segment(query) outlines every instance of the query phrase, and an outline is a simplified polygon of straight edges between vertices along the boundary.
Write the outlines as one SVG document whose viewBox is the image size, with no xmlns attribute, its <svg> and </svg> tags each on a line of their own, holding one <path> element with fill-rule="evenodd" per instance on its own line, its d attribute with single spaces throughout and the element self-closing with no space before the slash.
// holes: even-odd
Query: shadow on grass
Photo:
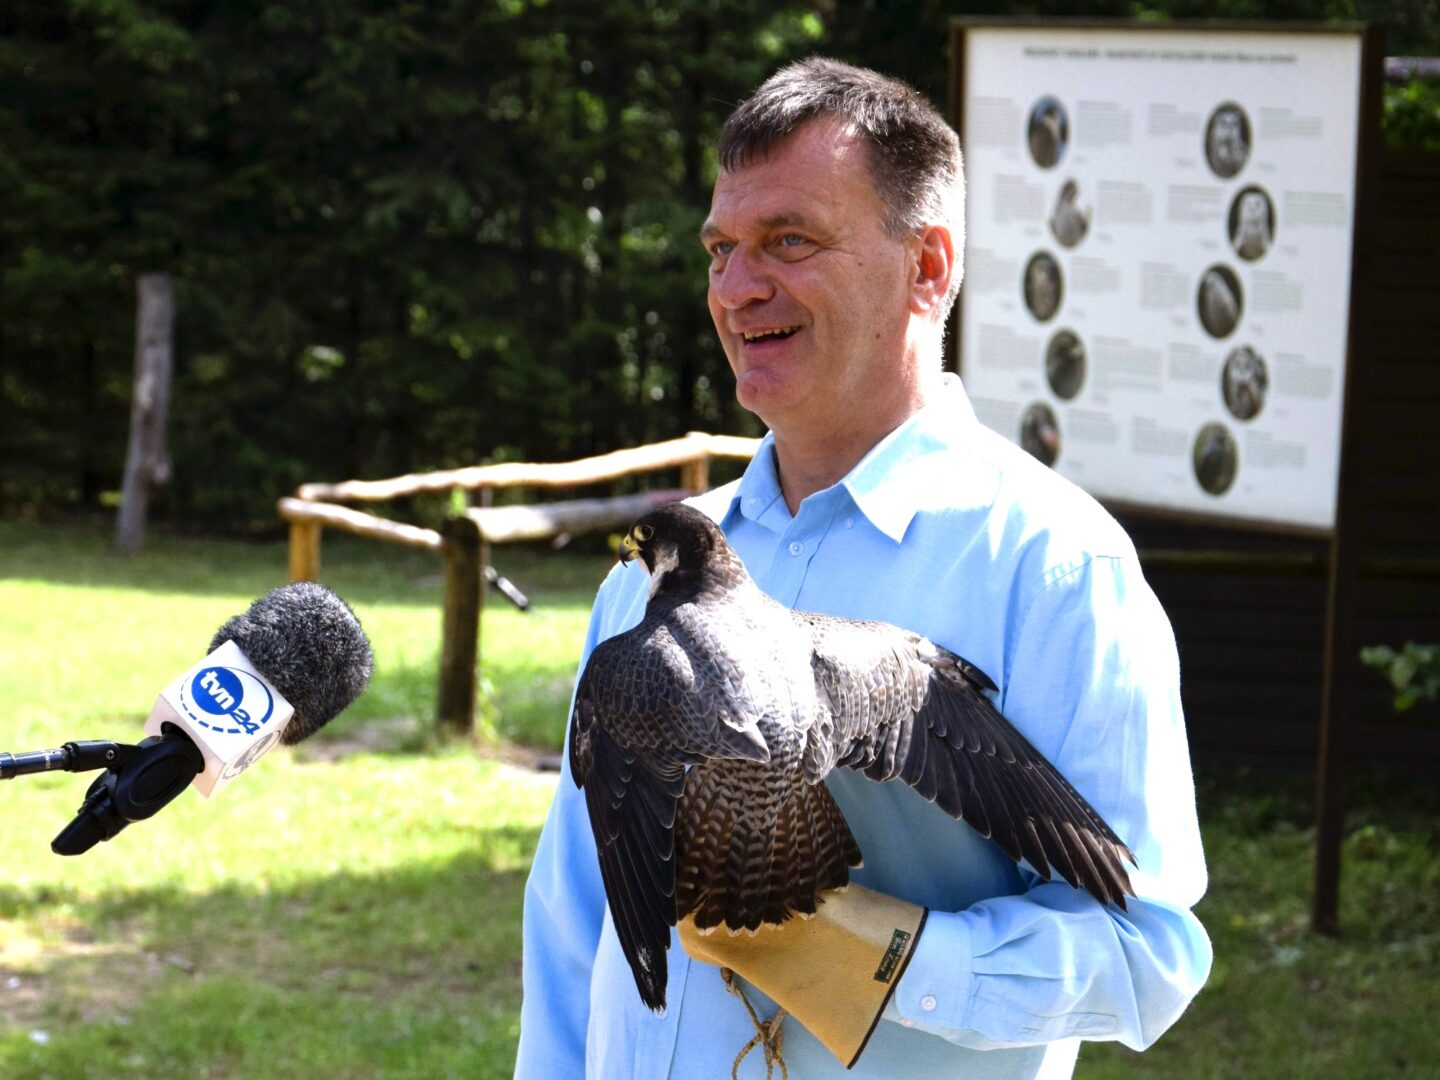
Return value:
<svg viewBox="0 0 1440 1080">
<path fill-rule="evenodd" d="M 517 1030 L 522 879 L 538 834 L 535 825 L 455 825 L 465 853 L 368 873 L 346 871 L 283 885 L 233 884 L 198 897 L 172 887 L 120 889 L 94 899 L 59 885 L 26 890 L 0 884 L 0 918 L 46 924 L 47 952 L 32 966 L 17 967 L 21 988 L 7 989 L 4 953 L 0 960 L 0 1075 L 30 1080 L 42 1077 L 496 1077 L 508 1075 Z M 1440 964 L 1440 791 L 1380 770 L 1358 770 L 1350 785 L 1341 938 L 1324 938 L 1307 931 L 1313 862 L 1313 784 L 1308 767 L 1204 753 L 1195 762 L 1212 886 L 1198 910 L 1215 943 L 1212 980 L 1177 1026 L 1142 1056 L 1113 1045 L 1086 1046 L 1077 1075 L 1083 1080 L 1144 1076 L 1178 1079 L 1422 1075 L 1440 1056 L 1432 1005 Z M 48 1034 L 45 1046 L 29 1041 L 33 1030 Z"/>
<path fill-rule="evenodd" d="M 43 1077 L 483 1077 L 508 1075 L 518 1026 L 521 905 L 524 875 L 539 832 L 537 827 L 472 828 L 467 853 L 443 861 L 366 873 L 341 872 L 282 887 L 233 884 L 199 896 L 170 887 L 115 891 L 89 899 L 67 889 L 23 890 L 0 884 L 0 915 L 7 919 L 49 917 L 63 921 L 63 932 L 49 935 L 47 951 L 21 971 L 8 970 L 0 955 L 0 1074 L 12 1080 Z"/>
<path fill-rule="evenodd" d="M 1211 870 L 1211 897 L 1236 908 L 1225 916 L 1232 928 L 1254 931 L 1253 942 L 1272 946 L 1298 936 L 1313 937 L 1309 928 L 1315 857 L 1315 785 L 1312 764 L 1204 754 L 1196 759 L 1198 798 Z M 1347 946 L 1379 946 L 1399 955 L 1428 940 L 1432 971 L 1440 977 L 1440 790 L 1431 779 L 1381 765 L 1359 763 L 1352 767 L 1344 787 L 1345 812 L 1341 870 L 1340 942 Z"/>
<path fill-rule="evenodd" d="M 1234 1076 L 1257 1078 L 1401 1077 L 1420 1074 L 1440 1058 L 1440 1035 L 1432 1019 L 1433 988 L 1440 976 L 1440 797 L 1434 785 L 1384 768 L 1357 766 L 1349 782 L 1341 890 L 1341 933 L 1334 939 L 1309 930 L 1315 854 L 1313 765 L 1206 752 L 1195 756 L 1198 800 L 1210 875 L 1209 889 L 1196 910 L 1213 941 L 1215 957 L 1211 978 L 1187 1013 L 1147 1052 L 1139 1055 L 1113 1044 L 1086 1047 L 1076 1076 L 1081 1080 L 1152 1076 L 1176 1080 L 1226 1080 Z"/>
</svg>

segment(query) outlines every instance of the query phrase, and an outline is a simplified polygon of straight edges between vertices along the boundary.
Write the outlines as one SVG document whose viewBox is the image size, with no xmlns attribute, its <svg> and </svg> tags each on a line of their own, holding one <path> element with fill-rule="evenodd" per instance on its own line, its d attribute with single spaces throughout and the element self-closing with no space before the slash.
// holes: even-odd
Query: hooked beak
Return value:
<svg viewBox="0 0 1440 1080">
<path fill-rule="evenodd" d="M 621 562 L 627 564 L 639 559 L 650 576 L 649 597 L 653 598 L 659 590 L 668 573 L 678 566 L 678 553 L 672 543 L 656 541 L 647 551 L 642 549 L 642 544 L 654 540 L 653 532 L 648 525 L 637 524 L 621 539 L 619 557 Z"/>
<path fill-rule="evenodd" d="M 619 558 L 621 563 L 628 563 L 640 556 L 640 548 L 632 530 L 624 536 L 620 542 Z"/>
</svg>

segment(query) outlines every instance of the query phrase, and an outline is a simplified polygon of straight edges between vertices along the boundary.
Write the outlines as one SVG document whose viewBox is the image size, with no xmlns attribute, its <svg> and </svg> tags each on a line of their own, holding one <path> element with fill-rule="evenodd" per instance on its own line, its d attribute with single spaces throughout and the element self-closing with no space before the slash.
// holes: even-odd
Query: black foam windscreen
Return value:
<svg viewBox="0 0 1440 1080">
<path fill-rule="evenodd" d="M 223 623 L 210 643 L 210 652 L 228 639 L 235 643 L 254 666 L 294 708 L 294 714 L 281 737 L 284 743 L 291 746 L 311 735 L 350 704 L 366 688 L 375 663 L 369 642 L 351 607 L 327 587 L 303 581 L 280 587 L 257 599 L 247 611 Z"/>
</svg>

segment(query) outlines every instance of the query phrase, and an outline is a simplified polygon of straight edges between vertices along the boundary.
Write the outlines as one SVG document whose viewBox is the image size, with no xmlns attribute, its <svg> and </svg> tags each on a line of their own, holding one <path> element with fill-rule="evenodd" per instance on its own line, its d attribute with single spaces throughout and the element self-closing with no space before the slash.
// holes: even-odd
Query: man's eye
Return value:
<svg viewBox="0 0 1440 1080">
<path fill-rule="evenodd" d="M 710 252 L 713 257 L 722 258 L 730 254 L 734 246 L 732 242 L 724 241 L 717 241 L 712 244 L 710 248 Z"/>
<path fill-rule="evenodd" d="M 797 234 L 786 234 L 780 238 L 780 243 L 782 247 L 797 247 L 802 245 L 806 242 L 804 238 Z"/>
</svg>

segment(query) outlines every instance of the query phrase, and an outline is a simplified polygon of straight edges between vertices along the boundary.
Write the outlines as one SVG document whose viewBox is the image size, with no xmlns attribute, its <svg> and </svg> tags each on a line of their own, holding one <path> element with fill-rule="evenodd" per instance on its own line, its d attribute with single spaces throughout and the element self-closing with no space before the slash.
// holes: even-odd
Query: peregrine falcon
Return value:
<svg viewBox="0 0 1440 1080">
<path fill-rule="evenodd" d="M 698 510 L 676 503 L 649 513 L 635 523 L 622 544 L 621 561 L 642 560 L 652 579 L 643 622 L 595 647 L 578 682 L 568 756 L 574 781 L 583 788 L 612 920 L 644 1003 L 656 1012 L 664 1008 L 670 928 L 690 914 L 701 931 L 723 926 L 733 934 L 815 913 L 822 892 L 846 885 L 862 854 L 823 780 L 835 766 L 857 770 L 876 782 L 900 779 L 1049 880 L 1053 873 L 1122 909 L 1132 890 L 1124 862 L 1135 858 L 1099 815 L 983 695 L 995 684 L 972 664 L 917 634 L 892 626 L 788 609 L 760 591 L 716 524 Z"/>
</svg>

